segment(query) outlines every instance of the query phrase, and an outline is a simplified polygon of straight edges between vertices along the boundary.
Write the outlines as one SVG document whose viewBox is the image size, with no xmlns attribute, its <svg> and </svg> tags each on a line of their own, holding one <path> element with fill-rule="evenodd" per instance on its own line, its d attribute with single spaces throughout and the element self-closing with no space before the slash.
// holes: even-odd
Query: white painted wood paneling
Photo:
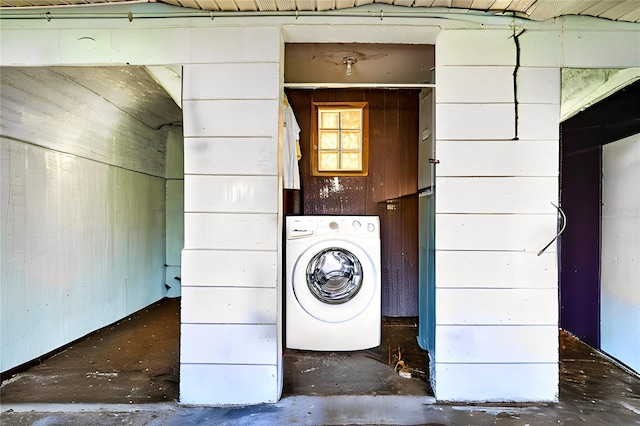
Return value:
<svg viewBox="0 0 640 426">
<path fill-rule="evenodd" d="M 51 36 L 54 41 L 48 51 L 41 50 L 37 53 L 32 51 L 33 60 L 40 64 L 72 64 L 93 63 L 106 64 L 110 63 L 155 65 L 199 63 L 252 62 L 278 62 L 280 53 L 279 49 L 280 31 L 276 26 L 249 27 L 245 26 L 229 27 L 213 27 L 135 28 L 130 28 L 114 25 L 108 31 L 108 37 L 96 33 L 95 29 L 69 29 L 54 32 Z M 79 41 L 84 37 L 91 37 L 92 33 L 99 36 L 93 44 L 89 40 Z M 95 45 L 95 49 L 88 55 L 81 54 L 91 48 L 85 44 Z M 33 38 L 37 45 L 41 37 L 46 37 L 41 31 L 39 36 Z M 215 40 L 233 40 L 233 42 L 215 42 Z M 22 37 L 21 43 L 29 42 Z"/>
<path fill-rule="evenodd" d="M 157 132 L 135 116 L 76 81 L 61 74 L 59 70 L 48 68 L 6 68 L 0 75 L 2 87 L 2 119 L 0 123 L 0 132 L 3 136 L 103 163 L 160 177 L 165 177 L 165 158 L 166 132 Z"/>
<path fill-rule="evenodd" d="M 545 68 L 521 67 L 518 71 L 517 85 L 518 91 L 518 102 L 525 104 L 530 104 L 535 103 L 560 105 L 561 83 L 561 74 L 559 68 Z"/>
<path fill-rule="evenodd" d="M 184 100 L 183 104 L 184 124 L 184 137 L 256 137 L 263 138 L 268 137 L 278 139 L 279 100 Z"/>
<path fill-rule="evenodd" d="M 132 60 L 137 61 L 157 60 L 169 58 L 184 57 L 189 54 L 193 53 L 194 61 L 202 63 L 211 62 L 264 62 L 277 63 L 279 59 L 279 33 L 280 29 L 275 26 L 266 30 L 266 34 L 276 40 L 271 45 L 268 41 L 266 51 L 251 51 L 256 40 L 255 35 L 266 28 L 253 27 L 221 28 L 223 27 L 207 28 L 203 27 L 190 32 L 199 36 L 191 39 L 202 41 L 194 44 L 193 52 L 163 52 L 159 49 L 150 50 L 146 52 L 138 46 L 125 47 L 121 53 L 115 53 L 123 43 L 133 44 L 130 40 L 141 40 L 149 46 L 156 40 L 164 41 L 174 36 L 181 43 L 185 42 L 183 36 L 178 34 L 183 30 L 176 32 L 167 29 L 165 35 L 149 31 L 137 38 L 131 36 L 132 32 L 125 30 L 119 33 L 115 32 L 108 62 Z M 505 226 L 490 226 L 489 232 L 483 231 L 476 235 L 476 230 L 471 230 L 471 237 L 479 237 L 477 249 L 483 251 L 471 253 L 451 252 L 438 251 L 438 256 L 468 254 L 473 260 L 468 262 L 482 262 L 474 257 L 481 254 L 489 256 L 495 253 L 506 256 L 497 262 L 516 262 L 510 256 L 527 256 L 527 266 L 518 266 L 518 273 L 511 273 L 508 265 L 493 272 L 488 265 L 483 269 L 476 272 L 476 276 L 458 275 L 458 271 L 444 271 L 440 268 L 438 277 L 448 275 L 454 279 L 468 277 L 472 283 L 464 284 L 476 286 L 494 279 L 501 279 L 505 286 L 512 285 L 507 283 L 513 277 L 520 278 L 524 274 L 533 274 L 528 285 L 536 278 L 544 281 L 539 285 L 548 286 L 550 281 L 555 284 L 557 280 L 548 270 L 548 265 L 554 263 L 548 260 L 553 259 L 554 253 L 551 251 L 538 258 L 534 254 L 555 234 L 556 212 L 544 217 L 537 216 L 515 219 L 516 230 L 507 225 L 508 232 L 504 232 Z M 528 104 L 546 104 L 545 107 L 554 107 L 557 95 L 546 82 L 546 77 L 537 77 L 535 83 L 530 76 L 525 78 L 529 70 L 526 66 L 539 67 L 559 67 L 559 57 L 560 47 L 559 32 L 555 31 L 547 33 L 543 31 L 526 31 L 520 39 L 522 50 L 522 66 L 520 76 L 525 80 L 520 83 L 522 108 L 520 137 L 541 143 L 555 144 L 557 139 L 557 124 L 548 110 L 528 110 Z M 436 391 L 439 397 L 450 391 L 449 395 L 453 395 L 457 390 L 458 396 L 467 397 L 473 392 L 472 400 L 477 400 L 479 394 L 483 397 L 492 396 L 499 400 L 509 399 L 510 396 L 540 399 L 557 390 L 557 364 L 552 363 L 551 371 L 553 375 L 531 374 L 532 365 L 526 365 L 523 370 L 509 370 L 505 367 L 492 364 L 483 365 L 481 373 L 474 376 L 473 365 L 468 365 L 465 371 L 457 375 L 448 375 L 439 370 L 436 379 L 438 387 Z M 264 169 L 251 166 L 257 163 L 260 156 L 253 148 L 247 149 L 231 148 L 227 152 L 218 147 L 199 155 L 196 149 L 191 158 L 186 158 L 185 162 L 189 165 L 200 169 L 193 174 L 234 175 L 258 175 L 266 174 L 273 176 L 277 175 L 276 159 L 277 131 L 265 135 L 258 132 L 261 128 L 257 126 L 247 134 L 243 133 L 246 120 L 238 121 L 232 125 L 225 115 L 225 127 L 229 121 L 229 126 L 224 128 L 223 134 L 216 133 L 212 135 L 207 133 L 220 131 L 216 123 L 209 114 L 217 109 L 212 108 L 197 118 L 207 125 L 203 132 L 196 134 L 203 139 L 214 140 L 216 136 L 223 136 L 215 141 L 230 145 L 229 141 L 246 140 L 268 135 L 269 147 L 272 151 L 266 156 L 272 171 L 266 173 L 267 165 Z M 482 66 L 487 65 L 504 66 L 504 71 L 515 64 L 515 48 L 511 31 L 475 30 L 465 31 L 449 31 L 440 38 L 438 45 L 438 58 L 451 59 L 454 63 L 447 64 L 446 61 L 439 61 L 439 73 L 449 65 L 456 67 L 460 65 Z M 557 147 L 555 152 L 544 150 L 545 154 L 532 154 L 522 145 L 514 145 L 514 152 L 506 154 L 507 160 L 499 164 L 488 159 L 475 159 L 473 153 L 469 152 L 464 155 L 456 154 L 448 158 L 451 166 L 442 164 L 438 168 L 445 175 L 477 176 L 471 171 L 467 171 L 461 166 L 465 163 L 475 164 L 481 175 L 486 176 L 507 175 L 546 176 L 555 177 L 557 173 Z M 442 94 L 459 100 L 460 108 L 452 110 L 453 118 L 446 118 L 454 121 L 446 130 L 451 130 L 450 137 L 470 140 L 485 139 L 495 144 L 502 143 L 490 138 L 510 139 L 514 133 L 500 130 L 500 123 L 513 123 L 513 105 L 507 105 L 502 112 L 493 111 L 486 116 L 478 117 L 476 113 L 471 115 L 464 104 L 473 102 L 486 103 L 496 102 L 496 93 L 486 93 L 480 88 L 479 92 L 469 93 L 467 98 L 462 91 Z M 317 34 L 310 37 L 333 38 L 342 41 L 351 36 L 361 39 L 371 40 L 377 38 L 383 41 L 391 40 L 393 28 L 384 23 L 374 28 L 369 25 L 354 26 L 344 25 L 344 31 L 336 31 L 329 34 Z M 209 376 L 211 380 L 203 380 L 202 375 L 196 374 L 191 383 L 195 386 L 218 386 L 217 390 L 197 388 L 203 391 L 199 397 L 209 399 L 203 403 L 210 403 L 210 394 L 214 396 L 225 382 L 219 380 L 236 366 L 221 366 L 221 375 Z M 531 224 L 535 235 L 539 235 L 542 243 L 526 253 L 520 250 L 524 245 L 518 243 L 513 245 L 519 247 L 517 252 L 508 252 L 514 239 L 518 240 L 525 235 L 518 228 L 528 228 Z M 230 86 L 237 85 L 235 89 L 229 91 L 228 98 L 239 98 L 247 95 L 240 78 L 229 81 Z M 229 374 L 235 380 L 228 386 L 235 386 L 233 392 L 245 392 L 255 387 L 254 381 L 236 381 L 234 374 Z M 541 230 L 536 228 L 538 218 L 554 225 L 549 227 L 552 231 L 549 236 L 544 235 L 547 227 Z M 104 60 L 102 40 L 99 41 L 96 54 L 87 60 Z M 82 46 L 77 46 L 75 52 L 69 47 L 68 57 L 75 59 Z M 494 215 L 495 221 L 513 221 L 511 216 Z M 465 259 L 458 259 L 458 263 L 449 264 L 451 268 L 462 269 L 459 264 L 466 265 Z M 58 55 L 54 45 L 51 52 L 40 52 L 51 57 Z M 277 226 L 273 226 L 274 233 L 270 238 L 275 241 L 279 236 Z M 265 82 L 273 91 L 278 86 L 274 81 Z M 487 39 L 494 39 L 497 33 L 502 33 L 502 38 L 487 43 Z M 468 232 L 464 232 L 456 242 L 464 242 Z M 296 34 L 309 36 L 309 30 L 301 30 Z M 499 136 L 488 136 L 485 132 L 491 135 L 495 128 L 499 130 Z M 271 117 L 277 117 L 277 101 L 274 107 Z M 232 40 L 227 43 L 214 43 L 210 40 Z M 439 215 L 446 229 L 446 215 Z M 243 279 L 235 281 L 252 282 L 246 270 L 247 280 Z M 273 243 L 275 248 L 271 247 L 272 253 L 277 253 L 277 243 Z M 465 37 L 458 37 L 458 41 L 452 42 L 460 33 L 465 33 Z M 459 144 L 465 141 L 450 140 L 451 144 Z M 213 37 L 224 33 L 230 36 L 221 38 Z M 182 380 L 189 381 L 191 376 L 187 373 Z M 188 371 L 190 364 L 184 363 L 184 371 Z M 470 219 L 465 225 L 473 224 L 475 219 Z M 523 141 L 512 142 L 507 141 L 503 142 L 510 145 Z M 547 259 L 543 266 L 536 262 Z M 539 346 L 544 346 L 549 342 L 538 342 Z M 524 279 L 515 279 L 519 283 L 528 281 Z M 223 400 L 227 400 L 229 396 L 219 395 Z M 464 133 L 467 127 L 471 127 L 469 134 Z M 436 31 L 422 28 L 418 31 Z M 277 275 L 277 266 L 271 271 Z M 402 36 L 393 36 L 395 41 Z M 189 124 L 185 128 L 195 123 L 199 125 L 200 121 Z M 499 252 L 484 251 L 495 249 Z M 275 303 L 277 305 L 278 298 L 274 297 Z M 523 382 L 513 384 L 514 380 Z M 199 132 L 201 128 L 193 126 Z M 223 239 L 229 237 L 223 233 Z M 241 239 L 246 238 L 241 232 Z M 78 41 L 69 37 L 70 41 Z M 507 95 L 505 90 L 501 96 Z M 442 232 L 438 228 L 438 236 Z M 485 372 L 491 370 L 492 375 Z M 278 376 L 276 371 L 272 377 Z M 258 374 L 258 382 L 262 375 Z M 480 165 L 480 160 L 486 164 Z M 265 266 L 256 268 L 262 270 Z M 476 382 L 481 383 L 475 387 Z M 593 61 L 599 62 L 600 58 Z M 207 275 L 211 272 L 208 268 Z M 464 347 L 464 342 L 459 346 Z M 271 383 L 276 382 L 271 378 Z M 261 38 L 258 48 L 262 42 Z M 255 122 L 248 125 L 253 126 Z M 487 98 L 482 99 L 486 94 Z M 440 138 L 439 143 L 444 139 Z M 276 125 L 271 125 L 277 129 Z"/>
<path fill-rule="evenodd" d="M 185 175 L 184 180 L 185 189 L 184 194 L 184 212 L 216 212 L 239 213 L 271 213 L 276 214 L 278 210 L 278 176 L 219 176 Z"/>
<path fill-rule="evenodd" d="M 437 287 L 516 288 L 551 288 L 556 289 L 558 284 L 556 257 L 555 253 L 545 253 L 538 257 L 536 253 L 528 252 L 472 251 L 438 251 L 436 255 Z"/>
<path fill-rule="evenodd" d="M 442 139 L 463 140 L 509 140 L 515 137 L 515 110 L 513 104 L 436 104 L 436 137 L 437 141 Z M 437 148 L 438 143 L 436 142 L 436 152 Z"/>
<path fill-rule="evenodd" d="M 558 179 L 554 177 L 503 177 L 493 178 L 489 177 L 463 178 L 456 178 L 440 177 L 437 182 L 438 190 L 436 209 L 437 213 L 553 213 L 557 210 L 548 200 L 558 193 Z"/>
<path fill-rule="evenodd" d="M 107 57 L 111 54 L 112 46 L 112 31 L 108 29 L 92 28 L 85 28 L 81 29 L 73 29 L 59 33 L 58 46 L 61 61 L 71 64 L 81 64 L 87 60 L 85 58 L 95 56 Z"/>
<path fill-rule="evenodd" d="M 277 287 L 277 274 L 278 256 L 276 251 L 233 251 L 211 250 L 183 250 L 182 255 L 183 272 L 182 281 L 183 286 L 215 286 L 238 287 Z"/>
<path fill-rule="evenodd" d="M 173 298 L 180 297 L 181 293 L 181 266 L 170 266 L 170 265 L 166 267 L 165 278 L 165 284 L 170 287 L 166 293 L 166 297 Z"/>
<path fill-rule="evenodd" d="M 213 44 L 212 52 L 234 54 L 218 63 L 185 67 L 184 74 L 189 100 L 183 101 L 185 144 L 185 238 L 181 316 L 183 331 L 190 330 L 189 323 L 199 323 L 201 333 L 212 333 L 212 340 L 202 343 L 202 337 L 187 331 L 185 343 L 189 346 L 181 353 L 181 386 L 186 376 L 189 388 L 181 387 L 181 402 L 217 404 L 276 401 L 279 396 L 282 382 L 281 318 L 280 307 L 282 290 L 278 288 L 281 227 L 279 218 L 278 141 L 280 122 L 280 33 L 273 28 L 229 28 L 228 42 Z M 207 386 L 204 396 L 193 390 L 203 390 L 201 383 L 189 383 L 193 361 L 216 363 L 203 370 L 215 384 Z M 269 44 L 267 55 L 272 54 L 271 61 L 259 51 L 266 41 L 256 38 L 264 33 Z M 227 379 L 234 392 L 223 391 Z M 263 377 L 244 375 L 248 369 Z M 253 63 L 245 68 L 237 62 Z M 210 213 L 191 213 L 204 210 Z M 243 371 L 237 370 L 241 362 Z"/>
<path fill-rule="evenodd" d="M 506 103 L 513 102 L 514 97 L 513 86 L 513 66 L 440 66 L 438 70 L 437 79 L 436 102 L 441 103 Z"/>
<path fill-rule="evenodd" d="M 181 251 L 184 245 L 184 188 L 183 179 L 171 180 L 166 181 L 166 261 L 168 265 L 180 265 Z"/>
<path fill-rule="evenodd" d="M 90 36 L 91 31 L 80 30 L 76 29 L 70 31 L 66 30 L 60 32 L 60 55 L 63 63 L 78 64 L 86 63 L 90 57 L 89 62 L 124 64 L 164 65 L 169 64 L 181 64 L 190 62 L 190 49 L 184 46 L 190 47 L 194 45 L 188 42 L 187 33 L 179 28 L 148 28 L 143 31 L 137 29 L 124 27 L 110 30 L 109 39 L 98 42 L 104 47 L 91 55 L 80 56 L 76 51 L 80 48 L 84 51 L 88 48 L 79 46 L 78 39 L 84 37 Z M 105 50 L 108 45 L 109 51 Z M 136 40 L 135 44 L 131 40 Z"/>
<path fill-rule="evenodd" d="M 182 291 L 181 319 L 182 323 L 194 323 L 209 324 L 213 323 L 228 324 L 276 324 L 277 318 L 277 292 L 275 288 L 242 288 L 220 287 L 193 287 L 183 286 Z"/>
<path fill-rule="evenodd" d="M 181 282 L 181 251 L 184 245 L 184 157 L 182 126 L 166 126 L 160 131 L 167 134 L 166 173 L 166 265 L 165 284 L 169 286 L 166 296 L 171 298 L 180 296 Z"/>
<path fill-rule="evenodd" d="M 563 67 L 583 68 L 595 68 L 599 67 L 612 68 L 637 67 L 640 62 L 640 38 L 637 31 L 613 31 L 609 32 L 599 31 L 574 31 L 564 31 L 562 55 L 563 54 Z"/>
<path fill-rule="evenodd" d="M 112 44 L 108 54 L 104 53 L 102 39 L 94 56 L 87 57 L 85 61 L 100 61 L 104 63 L 160 61 L 167 63 L 197 62 L 202 64 L 213 62 L 243 62 L 247 63 L 262 62 L 277 63 L 280 59 L 280 28 L 276 25 L 269 27 L 212 27 L 204 25 L 196 30 L 166 29 L 159 32 L 151 31 L 135 31 L 121 28 L 113 32 Z M 198 150 L 193 151 L 194 156 L 185 159 L 186 164 L 200 169 L 194 173 L 221 175 L 230 174 L 237 175 L 276 175 L 277 146 L 277 100 L 264 123 L 272 121 L 267 128 L 255 122 L 263 120 L 259 115 L 254 122 L 252 111 L 237 108 L 235 116 L 214 113 L 234 102 L 222 101 L 223 107 L 213 107 L 196 113 L 197 119 L 185 118 L 185 128 L 196 136 L 210 141 L 220 136 L 220 144 L 229 144 L 230 140 L 245 140 L 267 136 L 266 140 L 272 141 L 266 163 L 276 172 L 266 172 L 253 166 L 259 157 L 254 147 L 244 150 L 235 147 L 227 151 L 217 148 L 202 153 L 201 158 L 195 160 Z M 508 399 L 546 399 L 551 393 L 553 399 L 557 390 L 557 364 L 550 364 L 549 368 L 542 371 L 532 364 L 516 366 L 511 370 L 505 365 L 485 364 L 474 370 L 475 364 L 457 365 L 457 374 L 447 374 L 447 370 L 437 369 L 437 395 L 442 398 L 478 400 L 478 396 L 503 400 Z M 268 376 L 258 372 L 243 380 L 245 371 L 237 372 L 234 365 L 220 365 L 215 375 L 201 370 L 192 373 L 191 364 L 185 363 L 181 380 L 183 385 L 183 400 L 188 402 L 189 396 L 202 403 L 223 403 L 230 400 L 245 402 L 255 389 L 267 389 L 256 402 L 263 402 L 273 395 L 273 400 L 277 399 L 278 391 L 275 385 L 278 374 L 275 366 Z M 515 63 L 515 49 L 511 31 L 478 30 L 444 31 L 438 42 L 437 50 L 439 71 L 448 65 L 497 66 L 512 67 Z M 528 216 L 515 219 L 511 216 L 492 217 L 491 221 L 507 221 L 500 226 L 491 226 L 476 235 L 476 230 L 471 232 L 473 238 L 478 237 L 480 241 L 472 240 L 482 254 L 494 253 L 486 250 L 498 249 L 500 254 L 531 256 L 555 234 L 556 213 L 545 218 L 540 216 Z M 289 30 L 283 28 L 283 34 L 293 34 L 294 41 L 304 41 L 310 38 L 332 39 L 338 42 L 348 40 L 406 41 L 401 38 L 411 32 L 415 36 L 408 38 L 409 42 L 433 40 L 416 34 L 436 34 L 441 28 L 413 25 L 388 25 L 386 20 L 378 26 L 364 25 L 343 25 L 338 31 L 320 32 L 310 26 L 299 26 L 300 30 L 292 29 L 296 24 L 287 25 Z M 494 139 L 510 139 L 514 133 L 500 128 L 502 123 L 513 123 L 513 105 L 505 105 L 503 111 L 494 109 L 485 116 L 469 113 L 464 104 L 471 101 L 459 92 L 451 95 L 460 99 L 460 109 L 455 108 L 449 111 L 454 116 L 446 118 L 450 137 L 472 140 L 485 139 L 497 144 Z M 550 63 L 558 60 L 560 49 L 559 33 L 555 31 L 548 34 L 543 31 L 527 31 L 520 39 L 522 47 L 523 75 L 525 62 L 537 67 L 558 67 L 559 63 Z M 30 48 L 12 52 L 17 57 L 32 57 L 34 61 L 60 60 L 58 43 L 60 32 L 52 32 L 50 51 L 38 50 L 46 41 L 38 41 L 43 37 L 35 36 L 22 45 Z M 533 165 L 541 156 L 531 156 L 530 161 L 519 158 L 528 154 L 524 148 L 511 154 L 511 163 L 520 164 L 519 169 L 526 173 L 538 173 L 537 169 L 548 170 L 548 165 Z M 244 250 L 246 245 L 228 247 L 229 235 L 216 229 L 212 232 L 205 227 L 204 247 L 219 237 L 218 233 L 222 237 L 225 251 Z M 519 243 L 525 233 L 519 230 L 531 226 L 532 234 L 540 236 L 541 244 L 527 253 L 520 250 L 529 246 Z M 265 244 L 276 254 L 278 249 L 277 241 L 280 236 L 276 223 L 278 219 L 273 215 L 273 225 L 267 225 L 270 231 L 262 235 L 274 244 Z M 501 277 L 499 272 L 493 273 L 487 266 L 473 281 L 473 285 Z M 230 91 L 229 98 L 246 96 L 241 79 L 232 79 L 228 85 L 237 87 Z M 530 120 L 531 126 L 536 126 L 536 120 L 548 121 L 548 113 L 532 113 L 530 118 L 524 105 L 525 120 Z M 533 88 L 529 93 L 541 97 L 526 102 L 545 104 L 552 91 L 546 89 L 543 96 Z M 508 164 L 501 167 L 488 166 L 483 169 L 489 177 L 491 169 L 504 173 L 517 167 Z M 190 49 L 147 49 L 164 42 L 166 46 L 191 45 Z M 72 50 L 82 46 L 70 47 L 78 40 L 70 37 L 67 57 L 76 60 L 78 54 Z M 239 227 L 233 231 L 242 239 L 255 230 Z M 526 122 L 524 135 L 539 140 L 538 128 L 532 127 L 535 132 L 530 132 Z M 456 247 L 460 241 L 465 247 L 467 235 L 463 233 L 460 239 L 455 238 Z M 461 164 L 468 160 L 463 155 L 450 158 Z M 447 215 L 440 215 L 446 237 Z M 266 81 L 272 91 L 280 85 L 274 81 Z M 504 278 L 522 274 L 510 274 L 506 266 L 502 273 Z M 488 99 L 474 99 L 474 102 L 493 102 L 487 93 Z M 3 30 L 2 45 L 5 59 L 5 36 L 7 32 Z M 547 226 L 553 231 L 546 237 L 547 221 L 554 226 Z M 511 245 L 517 246 L 520 251 L 509 253 Z M 557 126 L 553 124 L 552 128 L 544 127 L 544 132 L 554 131 Z M 522 83 L 523 96 L 527 96 L 527 85 Z M 540 258 L 554 257 L 553 252 L 548 252 Z M 545 155 L 549 164 L 558 160 Z M 557 135 L 543 140 L 547 142 L 557 139 Z M 223 127 L 218 127 L 220 117 L 224 119 Z M 494 128 L 498 129 L 498 136 L 491 136 Z M 545 221 L 545 226 L 539 227 L 538 219 Z M 465 225 L 472 225 L 476 219 L 471 218 Z M 278 297 L 274 297 L 273 307 L 278 305 Z M 501 105 L 491 105 L 489 109 L 504 107 Z M 184 113 L 191 114 L 192 110 L 188 106 Z M 439 251 L 438 256 L 453 253 Z M 504 236 L 505 228 L 513 235 Z M 545 271 L 541 277 L 550 278 Z M 122 22 L 121 27 L 133 24 Z M 238 395 L 235 400 L 228 393 Z M 183 36 L 186 31 L 190 33 L 190 37 Z M 246 304 L 245 308 L 250 309 L 252 304 Z M 256 268 L 262 272 L 263 265 Z M 39 30 L 33 33 L 44 34 Z M 470 134 L 465 133 L 468 126 Z M 263 387 L 260 383 L 269 383 Z M 526 267 L 522 273 L 529 271 Z M 438 236 L 442 233 L 439 227 Z"/>
<path fill-rule="evenodd" d="M 213 364 L 276 364 L 278 351 L 277 342 L 277 328 L 276 324 L 261 325 L 214 324 L 181 324 L 180 342 L 181 362 L 186 363 Z"/>
<path fill-rule="evenodd" d="M 479 29 L 473 30 L 444 31 L 438 36 L 436 54 L 437 73 L 440 73 L 441 67 L 451 65 L 515 65 L 515 48 L 512 36 L 512 31 L 504 30 L 487 31 Z"/>
<path fill-rule="evenodd" d="M 557 275 L 553 245 L 540 258 L 536 254 L 556 235 L 557 213 L 551 203 L 558 199 L 558 125 L 560 90 L 559 57 L 559 36 L 541 37 L 535 33 L 524 32 L 519 38 L 521 65 L 525 63 L 536 68 L 521 67 L 516 81 L 518 86 L 518 123 L 516 128 L 513 80 L 516 52 L 513 34 L 499 31 L 444 31 L 439 38 L 436 51 L 437 77 L 436 135 L 437 139 L 436 244 L 436 322 L 435 385 L 436 398 L 445 400 L 556 400 L 558 383 L 557 360 Z M 515 380 L 508 374 L 486 374 L 519 369 L 527 365 L 527 373 Z M 535 370 L 541 361 L 545 375 L 528 374 L 532 365 Z M 487 51 L 486 39 L 492 39 L 491 51 Z M 488 388 L 476 383 L 492 381 Z"/>
<path fill-rule="evenodd" d="M 213 32 L 211 27 L 189 28 L 189 36 L 191 40 L 198 40 L 202 42 L 189 44 L 189 56 L 190 62 L 195 63 L 203 62 L 212 63 L 257 62 L 274 62 L 279 63 L 280 59 L 281 36 L 279 26 L 244 26 L 214 27 Z M 212 42 L 212 40 L 223 40 L 226 42 Z"/>
<path fill-rule="evenodd" d="M 557 140 L 539 141 L 453 141 L 444 140 L 438 141 L 437 152 L 437 157 L 440 162 L 436 168 L 437 177 L 454 176 L 557 176 L 559 172 L 559 145 Z"/>
<path fill-rule="evenodd" d="M 519 128 L 518 135 L 521 140 L 559 140 L 560 112 L 560 104 L 523 104 L 519 104 Z"/>
<path fill-rule="evenodd" d="M 430 187 L 434 184 L 435 170 L 435 165 L 428 160 L 435 158 L 435 142 L 434 121 L 434 96 L 433 89 L 429 88 L 421 89 L 419 96 L 418 132 L 420 136 L 418 140 L 418 169 L 417 184 L 418 190 Z"/>
<path fill-rule="evenodd" d="M 558 359 L 558 329 L 556 325 L 550 326 L 513 326 L 509 327 L 497 326 L 446 326 L 438 327 L 436 333 L 436 341 L 437 341 L 435 357 L 438 363 L 556 363 Z"/>
<path fill-rule="evenodd" d="M 278 170 L 278 160 L 277 153 L 278 145 L 277 138 L 185 138 L 185 173 L 190 174 L 253 175 L 268 175 L 277 176 Z"/>
<path fill-rule="evenodd" d="M 3 251 L 1 272 L 2 294 L 0 310 L 2 316 L 1 371 L 5 371 L 42 355 L 122 318 L 162 298 L 165 294 L 165 180 L 19 142 L 2 139 L 1 230 Z"/>
<path fill-rule="evenodd" d="M 0 58 L 2 66 L 39 65 L 49 65 L 60 64 L 59 39 L 59 31 L 53 30 L 41 30 L 3 31 L 0 39 L 0 43 L 2 54 Z M 28 50 L 24 46 L 29 46 Z"/>
<path fill-rule="evenodd" d="M 519 37 L 520 51 L 520 63 L 522 67 L 545 67 L 558 68 L 562 66 L 562 61 L 561 52 L 562 34 L 559 29 L 552 29 L 549 31 L 543 31 L 527 30 L 523 35 Z"/>
<path fill-rule="evenodd" d="M 182 106 L 182 65 L 145 65 L 144 68 L 147 73 L 162 87 L 180 109 Z"/>
<path fill-rule="evenodd" d="M 556 235 L 557 225 L 556 214 L 550 215 L 545 214 L 537 215 L 496 215 L 436 214 L 436 250 L 478 250 L 521 251 L 537 253 Z M 546 252 L 556 252 L 556 242 L 548 248 Z M 439 192 L 435 192 L 437 197 Z"/>
<path fill-rule="evenodd" d="M 558 321 L 558 294 L 557 289 L 488 289 L 466 288 L 436 288 L 436 321 L 438 325 L 551 325 L 555 327 Z"/>
<path fill-rule="evenodd" d="M 640 371 L 640 189 L 640 133 L 604 146 L 603 152 L 601 259 L 601 348 L 636 371 Z"/>
<path fill-rule="evenodd" d="M 438 380 L 435 392 L 437 400 L 451 401 L 558 401 L 558 394 L 559 372 L 557 363 L 542 363 L 538 364 L 526 363 L 511 364 L 503 363 L 478 364 L 470 363 L 453 364 L 435 363 L 435 374 Z"/>
<path fill-rule="evenodd" d="M 182 180 L 184 176 L 184 138 L 182 130 L 182 126 L 165 126 L 159 131 L 167 135 L 166 158 L 166 179 L 173 179 Z"/>
<path fill-rule="evenodd" d="M 180 403 L 185 404 L 210 405 L 214 400 L 216 405 L 240 405 L 276 402 L 281 394 L 276 378 L 278 373 L 276 365 L 250 365 L 220 364 L 216 365 L 206 364 L 182 364 L 180 374 Z"/>
<path fill-rule="evenodd" d="M 276 214 L 241 214 L 219 213 L 185 213 L 185 249 L 219 249 L 242 250 L 277 250 L 277 232 L 278 226 Z"/>
<path fill-rule="evenodd" d="M 270 81 L 279 80 L 279 63 L 273 63 L 231 63 L 211 65 L 189 65 L 184 68 L 185 81 L 192 83 L 183 86 L 183 100 L 200 99 L 276 99 L 280 96 L 277 85 L 264 84 Z M 240 82 L 243 84 L 229 84 L 230 81 Z M 211 78 L 212 74 L 216 78 Z"/>
</svg>

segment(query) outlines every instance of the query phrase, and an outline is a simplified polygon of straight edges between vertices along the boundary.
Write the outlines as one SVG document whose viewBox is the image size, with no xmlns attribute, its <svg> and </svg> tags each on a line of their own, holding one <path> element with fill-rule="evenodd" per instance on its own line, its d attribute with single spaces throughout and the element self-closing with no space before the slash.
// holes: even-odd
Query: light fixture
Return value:
<svg viewBox="0 0 640 426">
<path fill-rule="evenodd" d="M 342 59 L 342 63 L 347 65 L 346 66 L 346 75 L 349 76 L 352 74 L 352 65 L 356 63 L 358 59 L 352 56 L 347 56 Z"/>
</svg>

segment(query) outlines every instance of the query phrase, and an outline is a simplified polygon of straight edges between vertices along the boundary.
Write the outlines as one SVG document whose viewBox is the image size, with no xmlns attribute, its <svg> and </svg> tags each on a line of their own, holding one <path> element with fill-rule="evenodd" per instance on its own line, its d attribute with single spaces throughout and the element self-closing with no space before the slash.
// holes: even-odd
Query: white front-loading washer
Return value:
<svg viewBox="0 0 640 426">
<path fill-rule="evenodd" d="M 286 224 L 286 347 L 293 349 L 327 351 L 347 351 L 371 348 L 379 345 L 381 337 L 381 298 L 379 218 L 375 216 L 287 216 Z"/>
</svg>

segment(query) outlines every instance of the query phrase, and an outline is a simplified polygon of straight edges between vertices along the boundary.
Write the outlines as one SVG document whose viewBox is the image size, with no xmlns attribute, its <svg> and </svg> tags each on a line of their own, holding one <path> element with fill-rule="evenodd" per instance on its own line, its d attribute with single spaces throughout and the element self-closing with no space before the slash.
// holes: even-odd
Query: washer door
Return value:
<svg viewBox="0 0 640 426">
<path fill-rule="evenodd" d="M 307 249 L 298 259 L 293 270 L 293 291 L 298 302 L 306 312 L 317 319 L 328 322 L 341 322 L 354 318 L 368 306 L 374 296 L 377 284 L 376 273 L 371 260 L 367 253 L 356 245 L 349 242 L 336 240 L 331 240 L 318 243 Z"/>
</svg>

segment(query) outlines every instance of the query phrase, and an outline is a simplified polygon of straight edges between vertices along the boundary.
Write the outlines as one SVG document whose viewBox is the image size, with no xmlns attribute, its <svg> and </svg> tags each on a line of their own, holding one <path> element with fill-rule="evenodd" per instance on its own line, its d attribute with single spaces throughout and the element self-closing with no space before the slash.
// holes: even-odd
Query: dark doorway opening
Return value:
<svg viewBox="0 0 640 426">
<path fill-rule="evenodd" d="M 593 347 L 600 348 L 600 311 L 601 303 L 600 268 L 601 208 L 602 146 L 640 132 L 640 117 L 638 106 L 640 99 L 640 80 L 630 85 L 562 123 L 560 148 L 561 164 L 561 204 L 568 218 L 566 230 L 560 239 L 560 326 Z"/>
</svg>

